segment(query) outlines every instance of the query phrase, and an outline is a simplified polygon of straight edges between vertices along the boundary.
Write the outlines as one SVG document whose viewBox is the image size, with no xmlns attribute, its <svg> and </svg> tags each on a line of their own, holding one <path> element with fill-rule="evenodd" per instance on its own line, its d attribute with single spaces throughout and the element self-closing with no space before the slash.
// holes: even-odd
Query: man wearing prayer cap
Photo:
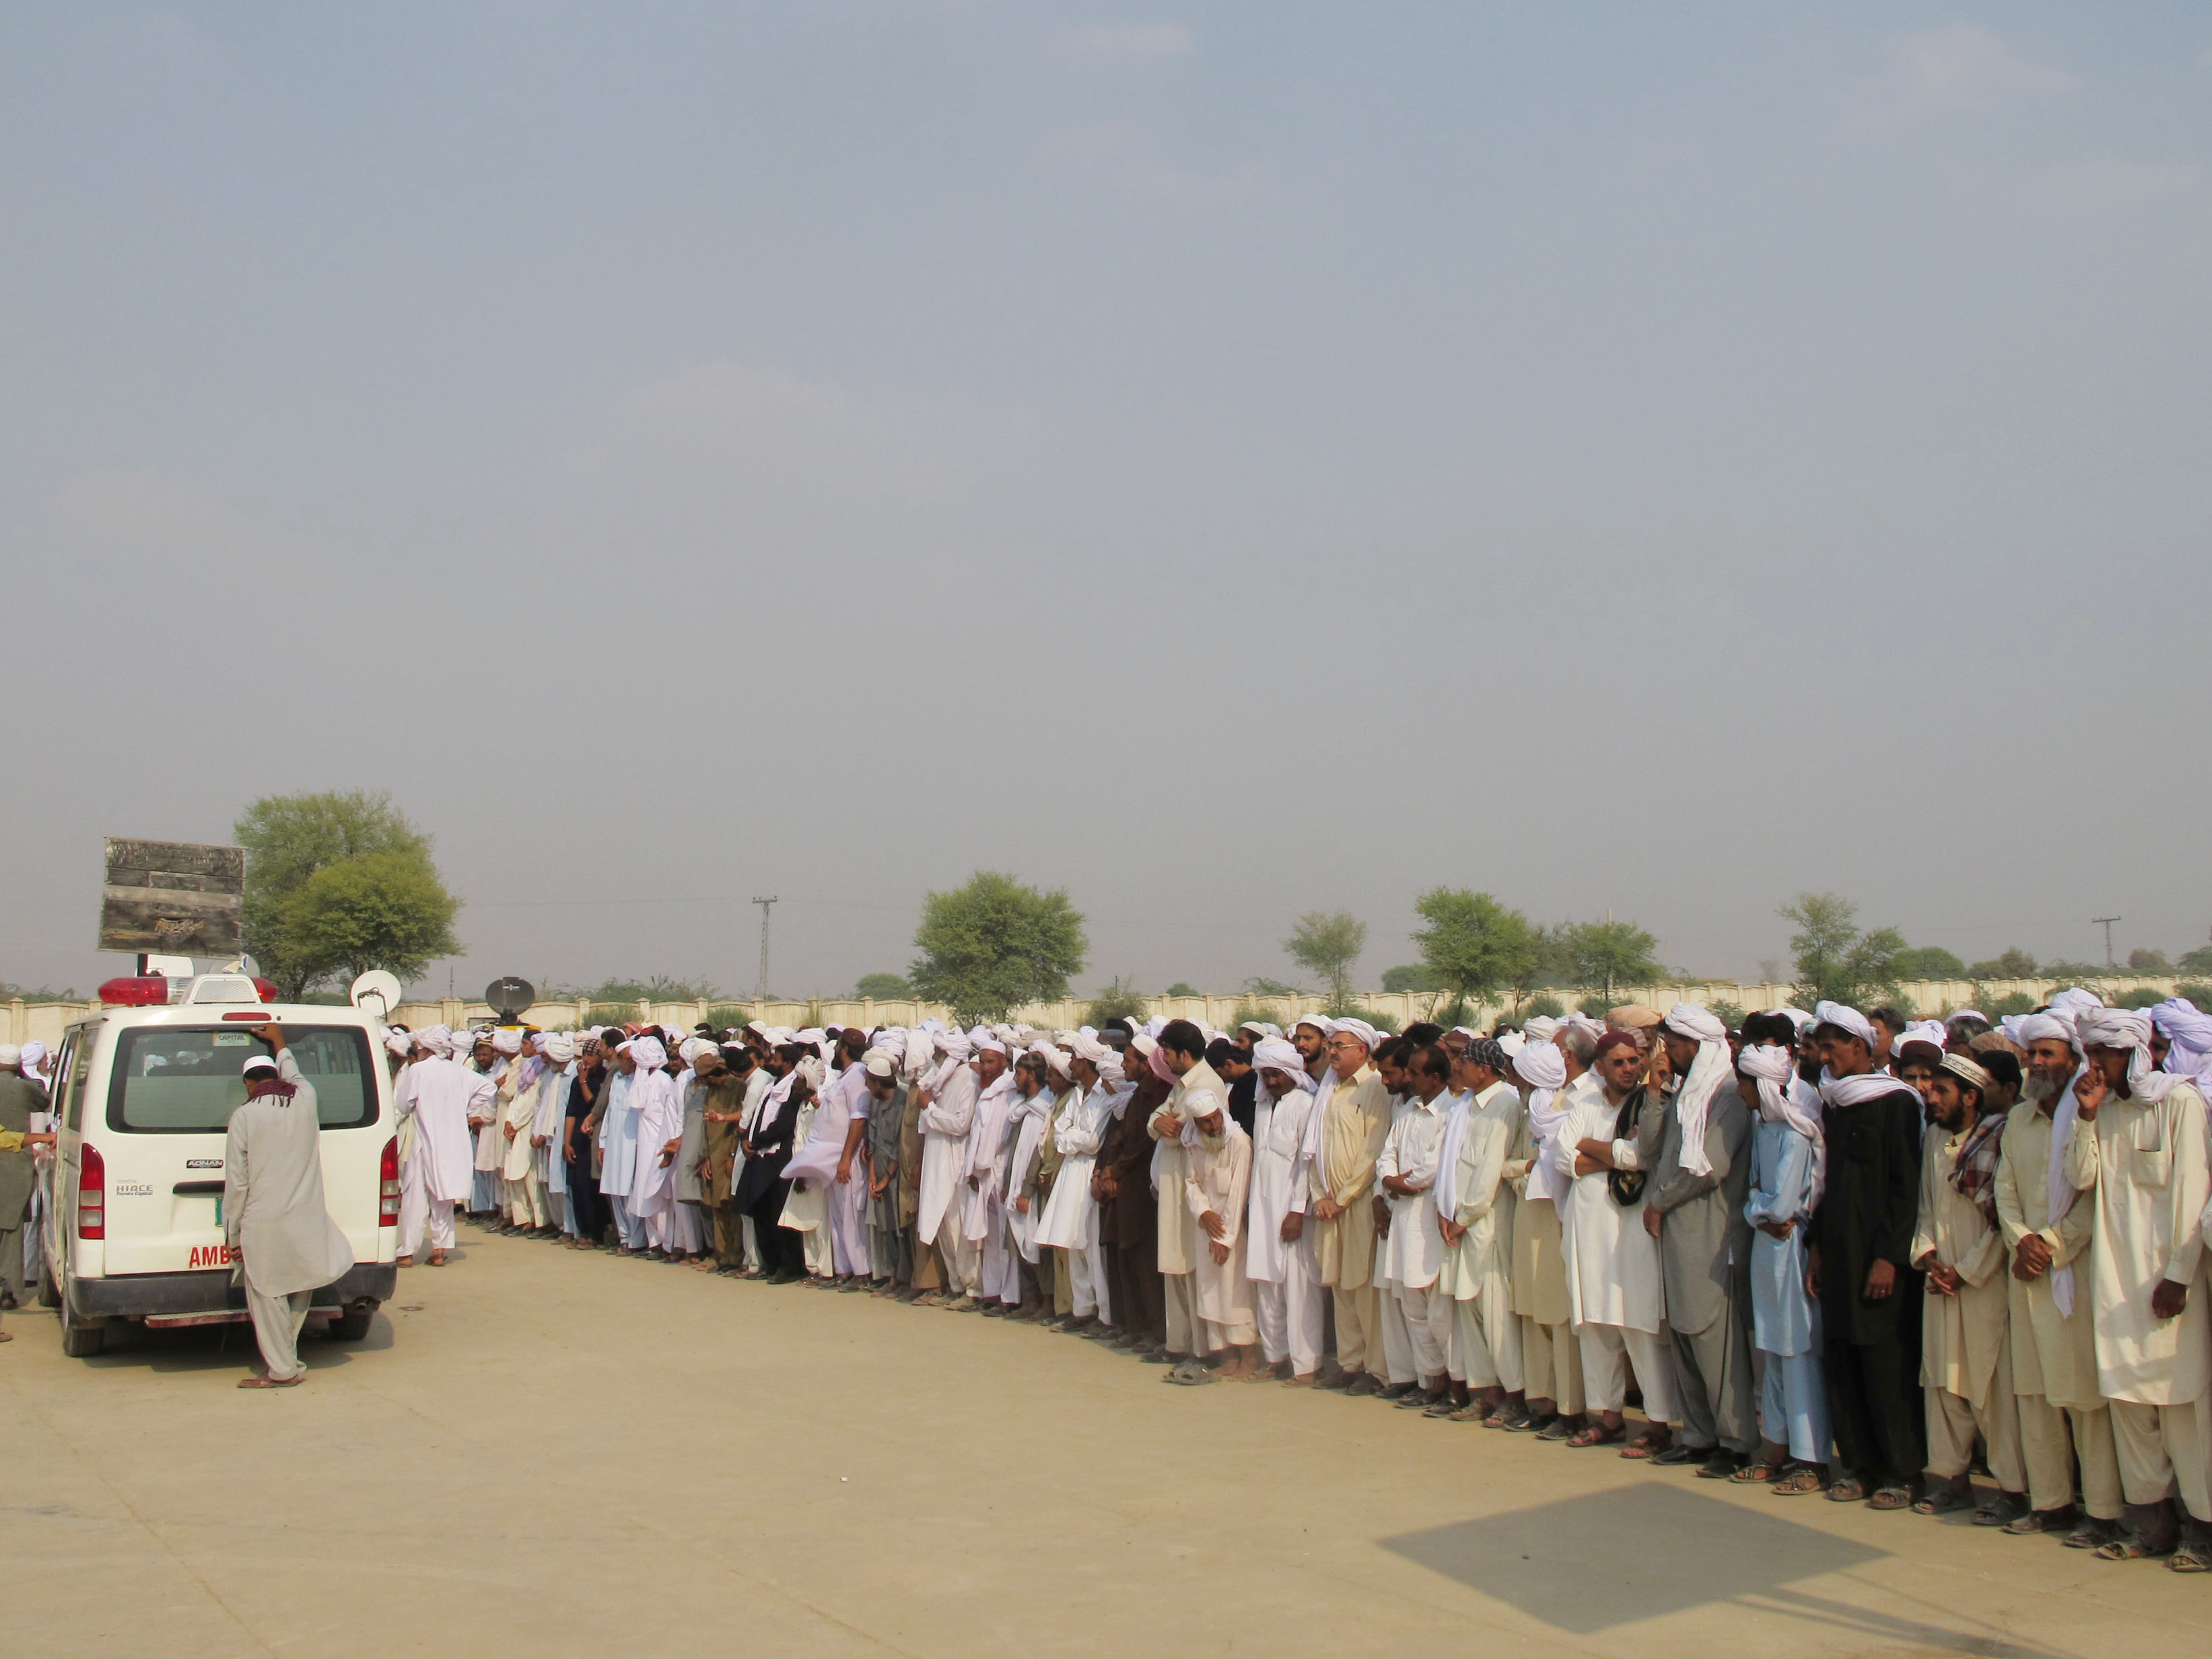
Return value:
<svg viewBox="0 0 2212 1659">
<path fill-rule="evenodd" d="M 967 1033 L 947 1030 L 933 1036 L 939 1060 L 918 1091 L 921 1140 L 916 1249 L 932 1249 L 942 1285 L 918 1299 L 930 1306 L 949 1306 L 972 1296 L 977 1286 L 977 1253 L 966 1237 L 962 1196 L 980 1086 L 976 1073 L 969 1065 L 974 1042 Z"/>
<path fill-rule="evenodd" d="M 1995 1183 L 2007 1119 L 1984 1111 L 1990 1081 L 1987 1071 L 1964 1055 L 1945 1054 L 1924 1089 L 1933 1124 L 1924 1141 L 1918 1221 L 1913 1247 L 1914 1265 L 1925 1275 L 1922 1370 L 1929 1451 L 1926 1486 L 1913 1509 L 1929 1516 L 1972 1505 L 1971 1468 L 1978 1437 L 2001 1491 L 1974 1514 L 1976 1524 L 2006 1525 L 2029 1512 L 2008 1346 L 2002 1236 L 1998 1223 Z"/>
<path fill-rule="evenodd" d="M 494 1079 L 454 1060 L 452 1032 L 441 1024 L 415 1034 L 419 1054 L 404 1069 L 395 1085 L 394 1114 L 412 1127 L 403 1166 L 398 1263 L 411 1267 L 428 1233 L 431 1267 L 444 1267 L 455 1243 L 454 1208 L 470 1200 L 475 1176 L 469 1126 L 489 1115 L 496 1092 Z"/>
<path fill-rule="evenodd" d="M 1908 1508 L 1926 1461 L 1924 1407 L 1919 1380 L 1921 1335 L 1920 1277 L 1911 1263 L 1918 1209 L 1923 1116 L 1922 1097 L 1904 1083 L 1876 1069 L 1877 1030 L 1867 1016 L 1847 1006 L 1823 1000 L 1817 1007 L 1814 1036 L 1827 1060 L 1822 1095 L 1827 1185 L 1813 1226 L 1811 1275 L 1821 1304 L 1825 1369 L 1838 1467 L 1829 1493 L 1837 1502 L 1863 1498 L 1875 1510 L 1895 1510 Z"/>
<path fill-rule="evenodd" d="M 2126 1509 L 2125 1530 L 2098 1552 L 2109 1559 L 2135 1559 L 2174 1548 L 2170 1565 L 2185 1571 L 2212 1571 L 2212 1448 L 2206 1444 L 2207 1394 L 2212 1388 L 2212 1315 L 2209 1315 L 2205 1218 L 2212 1195 L 2212 1143 L 2209 1143 L 2205 1101 L 2191 1081 L 2153 1069 L 2149 1050 L 2151 1020 L 2143 1012 L 2082 1005 L 2075 1018 L 2086 1061 L 2074 1085 L 2078 1118 L 2065 1152 L 2068 1181 L 2095 1196 L 2089 1284 L 2100 1391 L 2109 1405 Z"/>
<path fill-rule="evenodd" d="M 2069 1547 L 2095 1549 L 2112 1540 L 2122 1516 L 2124 1501 L 2112 1420 L 2099 1384 L 2088 1271 L 2096 1204 L 2068 1180 L 2063 1151 L 2079 1118 L 2072 1085 L 2082 1060 L 2072 1022 L 2039 1013 L 2014 1028 L 2025 1038 L 2028 1075 L 2025 1095 L 2008 1115 L 1996 1182 L 1998 1223 L 2012 1257 L 2008 1274 L 2008 1347 L 2031 1510 L 2004 1528 L 2014 1534 L 2067 1529 Z M 1989 1066 L 1982 1044 L 2014 1041 L 1994 1031 L 1975 1040 L 1976 1058 Z M 2074 1507 L 2077 1472 L 2082 1515 L 2076 1522 Z"/>
<path fill-rule="evenodd" d="M 1564 1249 L 1563 1205 L 1571 1180 L 1559 1173 L 1554 1154 L 1573 1106 L 1560 1098 L 1565 1079 L 1564 1061 L 1554 1046 L 1545 1045 L 1545 1055 L 1530 1056 L 1530 1073 L 1521 1073 L 1515 1063 L 1529 1048 L 1516 1032 L 1510 1045 L 1503 1039 L 1481 1039 L 1467 1052 L 1491 1060 L 1516 1087 L 1516 1131 L 1503 1174 L 1514 1192 L 1511 1237 L 1511 1303 L 1518 1321 L 1524 1397 L 1519 1407 L 1498 1414 L 1503 1427 L 1565 1441 L 1581 1431 L 1586 1404 L 1583 1366 L 1573 1320 Z M 1617 1074 L 1623 1091 L 1633 1085 L 1643 1065 L 1641 1044 L 1632 1032 L 1615 1029 L 1594 1047 L 1594 1070 L 1608 1092 Z M 1626 1095 L 1606 1094 L 1617 1112 Z"/>
<path fill-rule="evenodd" d="M 243 1064 L 246 1099 L 230 1116 L 226 1139 L 222 1210 L 227 1243 L 234 1255 L 266 1374 L 241 1379 L 240 1389 L 293 1387 L 304 1377 L 296 1344 L 315 1291 L 341 1279 L 353 1267 L 353 1247 L 326 1211 L 316 1094 L 291 1054 L 280 1026 L 272 1024 L 254 1029 L 274 1054 L 256 1054 Z"/>
<path fill-rule="evenodd" d="M 1316 1225 L 1316 1255 L 1320 1282 L 1334 1291 L 1337 1368 L 1322 1383 L 1354 1395 L 1381 1394 L 1384 1385 L 1374 1374 L 1384 1363 L 1380 1340 L 1379 1304 L 1371 1277 L 1376 1232 L 1373 1206 L 1375 1167 L 1391 1124 L 1386 1090 L 1370 1060 L 1374 1043 L 1372 1028 L 1355 1020 L 1334 1021 L 1322 1051 L 1329 1064 L 1321 1078 L 1307 1133 L 1305 1152 L 1310 1180 L 1310 1224 Z"/>
<path fill-rule="evenodd" d="M 1676 1003 L 1658 1029 L 1676 1086 L 1658 1109 L 1644 1114 L 1639 1126 L 1639 1162 L 1650 1173 L 1644 1200 L 1645 1226 L 1660 1238 L 1668 1323 L 1674 1346 L 1684 1435 L 1655 1462 L 1701 1463 L 1705 1478 L 1729 1478 L 1747 1462 L 1759 1439 L 1751 1340 L 1750 1227 L 1745 1215 L 1751 1170 L 1752 1120 L 1735 1085 L 1735 1066 L 1725 1023 L 1702 1006 Z"/>
</svg>

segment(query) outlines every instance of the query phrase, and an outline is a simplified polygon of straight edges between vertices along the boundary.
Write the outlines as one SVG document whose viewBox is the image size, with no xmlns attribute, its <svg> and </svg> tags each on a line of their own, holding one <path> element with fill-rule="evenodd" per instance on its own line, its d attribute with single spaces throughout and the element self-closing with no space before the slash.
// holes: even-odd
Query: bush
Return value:
<svg viewBox="0 0 2212 1659">
<path fill-rule="evenodd" d="M 1393 994 L 1425 994 L 1444 989 L 1431 969 L 1420 963 L 1394 967 L 1386 970 L 1382 975 L 1381 988 L 1384 992 Z"/>
<path fill-rule="evenodd" d="M 1578 1006 L 1578 1012 L 1589 1018 L 1602 1021 L 1612 1005 L 1604 995 L 1594 994 L 1583 998 Z"/>
<path fill-rule="evenodd" d="M 1559 1018 L 1566 1012 L 1565 1005 L 1558 998 L 1547 993 L 1540 993 L 1529 999 L 1521 1010 L 1522 1020 L 1540 1017 Z"/>
<path fill-rule="evenodd" d="M 1714 1001 L 1705 1005 L 1709 1012 L 1722 1021 L 1730 1031 L 1740 1030 L 1746 1016 L 1747 1010 L 1733 1001 L 1723 1000 Z"/>
<path fill-rule="evenodd" d="M 2147 987 L 2136 987 L 2119 994 L 2112 1005 L 2121 1008 L 2134 1010 L 2154 1006 L 2166 1000 L 2163 992 Z"/>
<path fill-rule="evenodd" d="M 1990 1002 L 1984 1011 L 1993 1021 L 2008 1015 L 2018 1015 L 2032 1012 L 2037 1005 L 2035 1000 L 2029 994 L 2014 992 Z"/>
<path fill-rule="evenodd" d="M 856 984 L 853 996 L 857 1000 L 912 1000 L 914 994 L 912 988 L 904 976 L 897 974 L 878 972 L 862 975 Z"/>
<path fill-rule="evenodd" d="M 1186 981 L 1178 981 L 1170 986 L 1163 994 L 1167 997 L 1180 998 L 1194 998 L 1202 994 Z"/>
<path fill-rule="evenodd" d="M 2189 1002 L 2200 1012 L 2212 1012 L 2212 984 L 2193 981 L 2179 984 L 2176 988 L 2175 996 Z"/>
<path fill-rule="evenodd" d="M 1123 1018 L 1140 1025 L 1146 1018 L 1145 999 L 1134 988 L 1132 981 L 1118 977 L 1087 1005 L 1085 1021 L 1094 1028 L 1102 1027 L 1112 1018 Z"/>
</svg>

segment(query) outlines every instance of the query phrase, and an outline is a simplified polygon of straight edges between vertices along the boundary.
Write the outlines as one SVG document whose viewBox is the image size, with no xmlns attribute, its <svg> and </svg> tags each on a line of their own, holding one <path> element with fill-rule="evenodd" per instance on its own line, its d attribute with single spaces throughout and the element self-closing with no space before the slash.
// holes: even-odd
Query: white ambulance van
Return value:
<svg viewBox="0 0 2212 1659">
<path fill-rule="evenodd" d="M 43 1232 L 40 1300 L 60 1311 L 64 1352 L 77 1358 L 100 1352 L 111 1322 L 130 1320 L 155 1329 L 247 1319 L 221 1217 L 228 1120 L 245 1098 L 243 1061 L 269 1049 L 254 1028 L 275 1023 L 318 1099 L 326 1207 L 352 1244 L 356 1266 L 334 1285 L 316 1293 L 311 1314 L 342 1340 L 366 1336 L 376 1308 L 394 1294 L 399 1197 L 398 1146 L 380 1018 L 358 1009 L 265 1001 L 251 976 L 211 973 L 177 985 L 166 1006 L 106 1007 L 69 1027 L 55 1059 L 53 1099 L 58 1141 Z"/>
</svg>

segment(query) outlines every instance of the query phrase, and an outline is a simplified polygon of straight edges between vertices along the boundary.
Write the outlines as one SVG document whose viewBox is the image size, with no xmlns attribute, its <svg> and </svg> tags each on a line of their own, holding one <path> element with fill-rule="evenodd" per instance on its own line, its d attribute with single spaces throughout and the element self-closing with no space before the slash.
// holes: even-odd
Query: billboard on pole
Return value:
<svg viewBox="0 0 2212 1659">
<path fill-rule="evenodd" d="M 109 838 L 106 842 L 106 872 L 97 948 L 106 951 L 209 957 L 233 956 L 240 951 L 245 854 L 242 848 Z"/>
</svg>

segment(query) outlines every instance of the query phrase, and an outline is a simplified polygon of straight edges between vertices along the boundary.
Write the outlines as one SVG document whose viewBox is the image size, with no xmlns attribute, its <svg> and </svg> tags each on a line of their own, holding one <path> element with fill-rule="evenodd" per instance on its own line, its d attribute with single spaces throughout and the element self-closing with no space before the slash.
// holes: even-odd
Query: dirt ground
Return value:
<svg viewBox="0 0 2212 1659">
<path fill-rule="evenodd" d="M 249 1332 L 128 1333 L 93 1361 L 64 1359 L 49 1314 L 7 1314 L 0 1370 L 10 1427 L 0 1509 L 6 1651 L 16 1654 L 392 1654 L 1050 1655 L 1066 1653 L 1712 1656 L 1960 1654 L 2203 1658 L 2212 1623 L 2212 1583 L 1968 1526 L 1731 1486 L 1359 1401 L 1264 1386 L 1164 1389 L 1158 1370 L 1036 1328 L 488 1237 L 464 1229 L 465 1257 L 444 1270 L 410 1269 L 365 1343 L 308 1342 L 309 1381 L 288 1393 L 239 1392 Z"/>
</svg>

